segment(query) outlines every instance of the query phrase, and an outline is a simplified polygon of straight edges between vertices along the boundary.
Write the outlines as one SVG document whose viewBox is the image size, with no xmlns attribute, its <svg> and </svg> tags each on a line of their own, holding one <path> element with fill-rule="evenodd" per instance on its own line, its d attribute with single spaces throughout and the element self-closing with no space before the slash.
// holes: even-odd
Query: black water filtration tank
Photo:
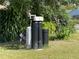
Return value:
<svg viewBox="0 0 79 59">
<path fill-rule="evenodd" d="M 37 49 L 38 47 L 38 22 L 34 21 L 32 21 L 32 31 L 31 29 L 32 35 L 32 42 L 31 40 L 32 47 L 33 49 Z"/>
<path fill-rule="evenodd" d="M 43 45 L 46 45 L 47 47 L 48 43 L 48 31 L 49 33 L 48 29 L 42 29 L 42 33 L 43 37 L 42 36 L 43 40 Z"/>
<path fill-rule="evenodd" d="M 43 42 L 42 37 L 42 31 L 41 22 L 38 22 L 38 28 L 39 26 L 38 31 L 38 48 L 42 48 L 43 47 L 43 43 L 41 42 Z"/>
</svg>

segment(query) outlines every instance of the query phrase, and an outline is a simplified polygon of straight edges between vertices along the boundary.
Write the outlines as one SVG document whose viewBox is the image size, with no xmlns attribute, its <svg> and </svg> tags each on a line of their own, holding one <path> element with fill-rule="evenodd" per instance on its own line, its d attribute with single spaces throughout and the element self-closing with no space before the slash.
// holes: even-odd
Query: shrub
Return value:
<svg viewBox="0 0 79 59">
<path fill-rule="evenodd" d="M 62 26 L 61 24 L 60 31 L 57 31 L 56 34 L 56 38 L 61 40 L 62 39 L 66 39 L 76 30 L 74 28 L 75 22 L 72 22 L 69 20 L 67 25 L 66 26 Z"/>
<path fill-rule="evenodd" d="M 12 41 L 16 39 L 18 37 L 16 36 L 20 36 L 18 35 L 25 30 L 26 30 L 27 25 L 28 27 L 28 22 L 29 20 L 26 14 L 26 12 L 30 7 L 30 0 L 10 0 L 11 5 L 9 6 L 7 10 L 1 11 L 0 12 L 0 36 L 2 33 L 2 37 L 6 38 L 8 42 L 9 41 Z"/>
<path fill-rule="evenodd" d="M 55 23 L 50 21 L 51 22 L 43 22 L 42 27 L 44 29 L 48 29 L 49 31 L 49 40 L 51 37 L 53 33 L 54 35 L 56 28 L 55 24 L 56 25 Z"/>
</svg>

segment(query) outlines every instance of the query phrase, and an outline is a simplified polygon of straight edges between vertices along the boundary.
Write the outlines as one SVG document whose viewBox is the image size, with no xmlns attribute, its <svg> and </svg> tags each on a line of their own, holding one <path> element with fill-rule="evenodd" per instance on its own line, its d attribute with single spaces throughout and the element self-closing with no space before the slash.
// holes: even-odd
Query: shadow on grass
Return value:
<svg viewBox="0 0 79 59">
<path fill-rule="evenodd" d="M 8 42 L 6 43 L 0 43 L 0 47 L 3 49 L 10 50 L 17 50 L 22 49 L 26 49 L 25 46 L 19 43 Z M 28 50 L 28 49 L 27 48 L 27 50 Z"/>
<path fill-rule="evenodd" d="M 18 43 L 8 42 L 6 43 L 0 43 L 0 45 L 1 49 L 10 50 L 34 50 L 32 49 L 28 49 L 25 47 L 26 46 L 19 43 L 18 45 Z M 43 49 L 46 49 L 50 47 L 48 45 L 44 45 Z"/>
</svg>

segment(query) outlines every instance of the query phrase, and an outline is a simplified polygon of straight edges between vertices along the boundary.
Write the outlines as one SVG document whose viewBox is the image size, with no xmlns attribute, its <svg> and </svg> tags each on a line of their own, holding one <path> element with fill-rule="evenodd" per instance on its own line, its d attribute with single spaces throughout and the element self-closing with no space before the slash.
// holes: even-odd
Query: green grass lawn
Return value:
<svg viewBox="0 0 79 59">
<path fill-rule="evenodd" d="M 5 47 L 9 44 L 0 44 L 0 59 L 79 59 L 79 41 L 77 40 L 77 41 L 75 40 L 76 41 L 72 40 L 68 40 L 64 41 L 50 41 L 49 43 L 49 47 L 47 48 L 42 49 L 44 50 L 31 50 L 19 49 L 15 50 L 17 49 L 9 49 Z M 77 38 L 78 40 L 79 36 L 78 38 L 79 33 L 77 36 Z M 75 35 L 73 38 L 76 39 Z"/>
</svg>

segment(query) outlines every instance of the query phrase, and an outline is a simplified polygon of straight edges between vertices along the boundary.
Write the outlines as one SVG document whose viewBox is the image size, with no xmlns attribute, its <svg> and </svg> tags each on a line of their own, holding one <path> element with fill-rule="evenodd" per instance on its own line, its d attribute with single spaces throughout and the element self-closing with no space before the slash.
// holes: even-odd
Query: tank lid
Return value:
<svg viewBox="0 0 79 59">
<path fill-rule="evenodd" d="M 34 21 L 43 21 L 45 19 L 43 17 L 39 16 L 35 16 L 33 20 Z"/>
</svg>

